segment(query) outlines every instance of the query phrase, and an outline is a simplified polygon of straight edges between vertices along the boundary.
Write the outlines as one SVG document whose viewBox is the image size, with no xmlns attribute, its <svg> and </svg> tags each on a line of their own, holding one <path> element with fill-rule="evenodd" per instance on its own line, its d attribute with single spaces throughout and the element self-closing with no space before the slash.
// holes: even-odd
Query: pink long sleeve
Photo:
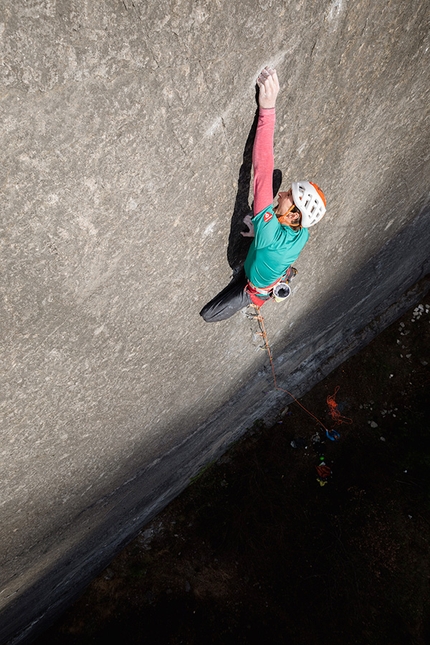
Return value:
<svg viewBox="0 0 430 645">
<path fill-rule="evenodd" d="M 254 216 L 273 203 L 273 181 L 274 159 L 273 147 L 274 131 L 276 115 L 275 108 L 267 109 L 260 108 L 256 133 L 253 149 L 254 189 Z"/>
</svg>

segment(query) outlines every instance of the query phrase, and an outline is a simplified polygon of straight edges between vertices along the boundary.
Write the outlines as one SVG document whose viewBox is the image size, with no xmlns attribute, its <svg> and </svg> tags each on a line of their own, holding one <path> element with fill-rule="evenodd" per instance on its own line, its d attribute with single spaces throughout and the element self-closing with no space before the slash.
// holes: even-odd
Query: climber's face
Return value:
<svg viewBox="0 0 430 645">
<path fill-rule="evenodd" d="M 275 212 L 277 216 L 281 215 L 285 213 L 290 209 L 293 204 L 292 189 L 290 189 L 287 191 L 278 193 L 278 201 L 275 207 Z"/>
<path fill-rule="evenodd" d="M 294 204 L 292 193 L 292 188 L 287 191 L 278 193 L 278 202 L 275 208 L 275 213 L 277 216 L 280 223 L 286 225 L 299 225 L 301 218 L 300 212 Z"/>
</svg>

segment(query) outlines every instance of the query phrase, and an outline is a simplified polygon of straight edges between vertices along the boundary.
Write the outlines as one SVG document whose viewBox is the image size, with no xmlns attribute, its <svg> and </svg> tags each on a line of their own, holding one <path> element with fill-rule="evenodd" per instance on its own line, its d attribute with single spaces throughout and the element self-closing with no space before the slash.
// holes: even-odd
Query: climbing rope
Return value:
<svg viewBox="0 0 430 645">
<path fill-rule="evenodd" d="M 253 316 L 258 322 L 260 330 L 259 334 L 262 338 L 264 342 L 264 347 L 268 355 L 271 367 L 275 389 L 286 393 L 310 416 L 317 421 L 317 422 L 325 432 L 327 438 L 331 441 L 336 441 L 340 439 L 340 435 L 335 428 L 329 429 L 311 412 L 296 399 L 292 393 L 278 385 L 275 370 L 272 352 L 270 347 L 266 330 L 264 318 L 261 313 L 260 307 L 253 305 L 256 310 L 257 314 Z M 327 397 L 327 402 L 329 409 L 329 413 L 336 426 L 344 423 L 351 424 L 354 422 L 350 418 L 343 416 L 339 410 L 335 397 L 340 388 L 338 385 L 333 394 Z M 320 463 L 315 467 L 318 475 L 317 480 L 320 486 L 325 486 L 332 474 L 331 468 L 326 464 L 324 455 L 320 455 Z M 319 433 L 317 433 L 317 445 L 320 445 Z"/>
<path fill-rule="evenodd" d="M 311 412 L 296 399 L 292 393 L 278 385 L 276 375 L 272 352 L 270 347 L 266 330 L 264 318 L 261 313 L 260 307 L 253 305 L 257 312 L 257 316 L 253 316 L 258 322 L 260 329 L 260 335 L 264 341 L 264 345 L 268 355 L 271 367 L 275 389 L 287 393 L 294 401 L 297 404 L 310 416 L 315 419 L 326 432 L 327 436 L 332 432 Z"/>
<path fill-rule="evenodd" d="M 341 386 L 336 386 L 335 390 L 333 394 L 327 397 L 327 403 L 329 407 L 329 413 L 335 423 L 335 425 L 339 425 L 343 423 L 350 424 L 354 422 L 349 418 L 342 415 L 338 409 L 338 405 L 335 400 L 335 397 Z"/>
</svg>

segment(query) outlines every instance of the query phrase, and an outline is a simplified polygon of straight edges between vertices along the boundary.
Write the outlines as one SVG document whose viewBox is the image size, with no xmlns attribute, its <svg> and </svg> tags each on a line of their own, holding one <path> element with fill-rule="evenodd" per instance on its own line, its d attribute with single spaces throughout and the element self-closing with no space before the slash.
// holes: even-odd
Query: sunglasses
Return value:
<svg viewBox="0 0 430 645">
<path fill-rule="evenodd" d="M 293 203 L 292 205 L 285 214 L 286 215 L 291 213 L 292 214 L 301 214 L 301 213 L 297 206 Z"/>
</svg>

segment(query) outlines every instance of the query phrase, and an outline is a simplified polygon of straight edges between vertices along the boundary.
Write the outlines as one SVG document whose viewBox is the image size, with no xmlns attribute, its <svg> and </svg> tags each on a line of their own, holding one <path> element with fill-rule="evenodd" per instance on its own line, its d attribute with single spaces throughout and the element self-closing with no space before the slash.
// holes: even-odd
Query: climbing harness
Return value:
<svg viewBox="0 0 430 645">
<path fill-rule="evenodd" d="M 283 276 L 267 287 L 258 287 L 249 281 L 246 286 L 246 290 L 248 293 L 254 306 L 260 307 L 268 300 L 272 298 L 277 302 L 281 302 L 291 295 L 291 288 L 288 283 L 299 273 L 295 267 L 290 266 Z"/>
<path fill-rule="evenodd" d="M 273 285 L 269 287 L 265 288 L 259 288 L 254 285 L 249 281 L 248 281 L 245 289 L 249 296 L 253 305 L 259 308 L 268 300 L 272 297 Z"/>
</svg>

